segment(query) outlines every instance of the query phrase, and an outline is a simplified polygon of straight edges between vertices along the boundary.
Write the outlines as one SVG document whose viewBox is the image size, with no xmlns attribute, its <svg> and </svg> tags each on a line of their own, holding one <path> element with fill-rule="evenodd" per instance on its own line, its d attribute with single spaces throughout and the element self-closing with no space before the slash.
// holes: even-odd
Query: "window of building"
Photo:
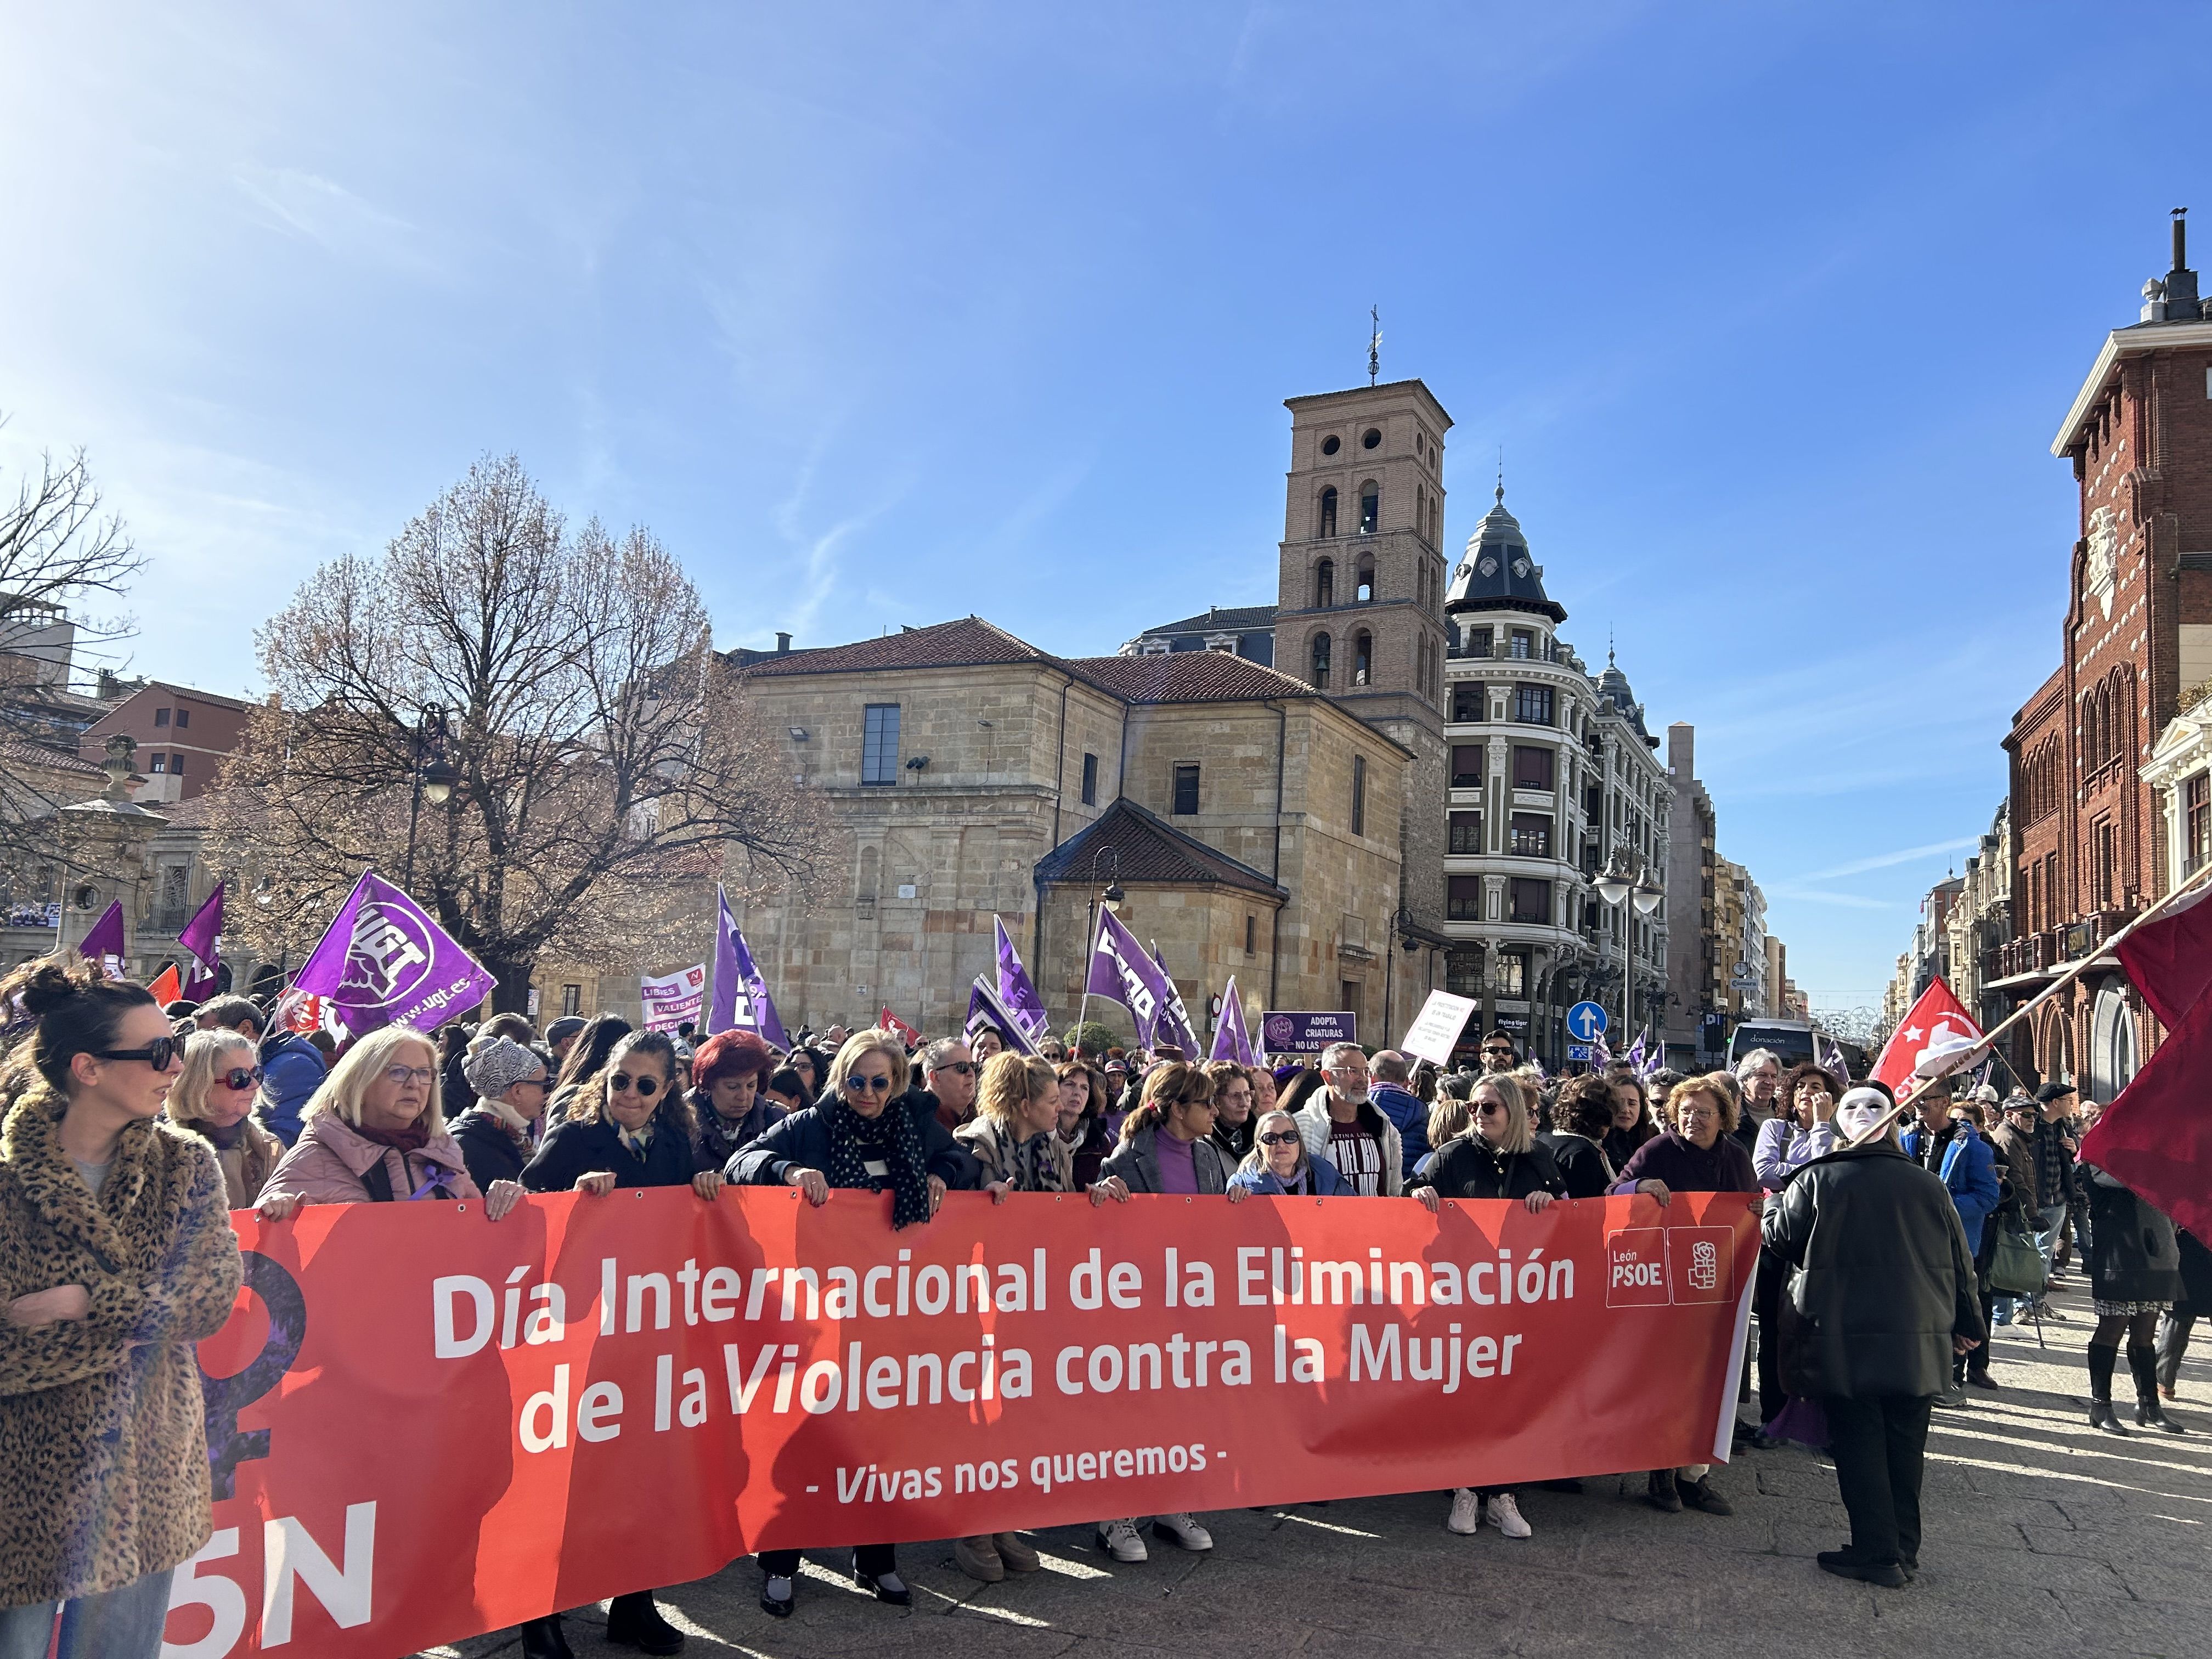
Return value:
<svg viewBox="0 0 2212 1659">
<path fill-rule="evenodd" d="M 1475 876 L 1449 876 L 1448 879 L 1448 920 L 1474 921 L 1481 921 L 1482 878 Z"/>
<path fill-rule="evenodd" d="M 561 1017 L 572 1017 L 580 1013 L 581 988 L 580 984 L 565 984 L 562 987 Z"/>
<path fill-rule="evenodd" d="M 182 729 L 189 726 L 189 709 L 179 706 L 175 711 L 173 724 L 176 728 Z"/>
<path fill-rule="evenodd" d="M 1447 951 L 1445 963 L 1446 980 L 1445 988 L 1451 994 L 1479 999 L 1483 994 L 1480 981 L 1482 953 L 1475 949 L 1454 949 Z"/>
<path fill-rule="evenodd" d="M 170 771 L 173 775 L 182 775 L 185 770 L 185 757 L 180 753 L 172 753 L 170 757 Z"/>
<path fill-rule="evenodd" d="M 1338 511 L 1339 492 L 1334 485 L 1322 490 L 1320 499 L 1317 535 L 1322 538 L 1334 538 L 1338 533 Z"/>
<path fill-rule="evenodd" d="M 1455 723 L 1480 723 L 1484 718 L 1484 686 L 1479 682 L 1458 682 L 1452 687 L 1451 719 Z"/>
<path fill-rule="evenodd" d="M 1470 788 L 1481 787 L 1485 748 L 1484 744 L 1454 744 L 1451 750 L 1451 787 L 1455 788 Z"/>
<path fill-rule="evenodd" d="M 1315 603 L 1316 608 L 1329 608 L 1334 605 L 1334 565 L 1333 560 L 1324 558 L 1319 562 L 1316 568 Z"/>
<path fill-rule="evenodd" d="M 1374 601 L 1376 595 L 1375 562 L 1371 555 L 1361 556 L 1358 563 L 1355 602 L 1364 605 Z"/>
<path fill-rule="evenodd" d="M 2200 774 L 2189 779 L 2185 787 L 2185 874 L 2196 872 L 2212 856 L 2212 775 Z"/>
<path fill-rule="evenodd" d="M 1454 811 L 1448 815 L 1448 851 L 1454 854 L 1476 854 L 1482 852 L 1482 818 L 1480 811 Z"/>
<path fill-rule="evenodd" d="M 1516 687 L 1516 719 L 1518 722 L 1549 726 L 1553 723 L 1553 689 L 1548 686 L 1524 684 Z"/>
<path fill-rule="evenodd" d="M 1552 921 L 1551 902 L 1552 884 L 1547 879 L 1515 878 L 1510 883 L 1510 919 L 1516 922 L 1547 924 Z"/>
<path fill-rule="evenodd" d="M 1353 761 L 1351 817 L 1351 826 L 1353 835 L 1364 834 L 1364 819 L 1366 769 L 1364 757 L 1355 757 Z"/>
<path fill-rule="evenodd" d="M 151 757 L 150 775 L 162 775 L 166 772 L 165 756 L 160 753 L 155 753 Z"/>
<path fill-rule="evenodd" d="M 864 786 L 890 786 L 896 784 L 900 762 L 900 706 L 896 704 L 878 704 L 864 706 L 864 748 L 861 781 Z"/>
<path fill-rule="evenodd" d="M 1371 451 L 1378 447 L 1382 440 L 1382 435 L 1378 428 L 1370 428 L 1363 435 L 1361 441 L 1363 448 Z"/>
<path fill-rule="evenodd" d="M 1372 636 L 1364 629 L 1354 636 L 1354 661 L 1352 684 L 1356 687 L 1368 686 L 1371 682 L 1372 666 Z"/>
<path fill-rule="evenodd" d="M 1534 656 L 1534 635 L 1532 630 L 1515 629 L 1511 631 L 1509 656 L 1516 659 L 1529 659 Z"/>
<path fill-rule="evenodd" d="M 2100 909 L 2113 908 L 2117 884 L 2117 842 L 2114 825 L 2108 817 L 2095 822 L 2092 830 L 2094 903 Z"/>
<path fill-rule="evenodd" d="M 1375 535 L 1379 520 L 1379 486 L 1370 482 L 1362 486 L 1359 501 L 1359 533 L 1363 535 Z"/>
<path fill-rule="evenodd" d="M 1317 689 L 1327 690 L 1330 683 L 1331 651 L 1332 643 L 1331 637 L 1326 631 L 1314 636 L 1311 647 L 1310 683 Z"/>
<path fill-rule="evenodd" d="M 1081 787 L 1081 803 L 1086 805 L 1096 805 L 1098 763 L 1096 753 L 1085 752 L 1082 759 Z"/>
<path fill-rule="evenodd" d="M 1469 637 L 1468 655 L 1486 659 L 1493 654 L 1493 629 L 1487 626 L 1474 628 Z"/>
<path fill-rule="evenodd" d="M 1244 933 L 1244 952 L 1248 957 L 1256 954 L 1256 915 L 1248 913 Z"/>
<path fill-rule="evenodd" d="M 1497 994 L 1504 998 L 1519 999 L 1527 995 L 1528 959 L 1525 952 L 1504 951 L 1498 954 L 1494 975 L 1494 988 Z"/>
<path fill-rule="evenodd" d="M 1538 814 L 1514 813 L 1510 819 L 1511 849 L 1514 854 L 1523 856 L 1550 857 L 1552 849 L 1553 823 L 1550 818 Z"/>
<path fill-rule="evenodd" d="M 1554 787 L 1554 752 L 1550 748 L 1516 745 L 1514 750 L 1514 787 L 1549 791 Z"/>
<path fill-rule="evenodd" d="M 1174 769 L 1172 814 L 1178 816 L 1194 816 L 1199 812 L 1200 765 L 1194 764 L 1177 764 Z"/>
</svg>

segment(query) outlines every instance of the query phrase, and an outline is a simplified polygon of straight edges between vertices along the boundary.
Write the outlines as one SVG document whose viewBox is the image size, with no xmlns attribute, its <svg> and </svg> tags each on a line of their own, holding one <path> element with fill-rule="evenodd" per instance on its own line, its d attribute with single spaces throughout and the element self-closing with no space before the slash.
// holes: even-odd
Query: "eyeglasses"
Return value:
<svg viewBox="0 0 2212 1659">
<path fill-rule="evenodd" d="M 844 1079 L 843 1086 L 849 1092 L 889 1095 L 893 1080 L 888 1074 L 861 1075 L 849 1073 Z"/>
<path fill-rule="evenodd" d="M 110 1060 L 143 1060 L 157 1073 L 170 1070 L 181 1048 L 181 1039 L 171 1036 L 155 1039 L 140 1048 L 97 1051 L 96 1058 Z"/>
<path fill-rule="evenodd" d="M 1501 1103 L 1492 1102 L 1478 1103 L 1474 1109 L 1476 1115 L 1480 1116 L 1504 1115 L 1507 1114 L 1508 1109 Z"/>
<path fill-rule="evenodd" d="M 661 1085 L 658 1079 L 650 1076 L 635 1076 L 617 1071 L 610 1076 L 610 1087 L 615 1093 L 628 1093 L 634 1088 L 641 1099 L 650 1099 L 658 1092 Z"/>
<path fill-rule="evenodd" d="M 220 1085 L 234 1091 L 240 1091 L 258 1086 L 264 1076 L 263 1068 L 256 1066 L 234 1068 L 214 1079 Z"/>
<path fill-rule="evenodd" d="M 1480 1051 L 1486 1057 L 1511 1057 L 1513 1053 L 1510 1048 L 1499 1047 L 1486 1047 Z"/>
<path fill-rule="evenodd" d="M 395 1087 L 404 1087 L 411 1082 L 427 1085 L 436 1077 L 436 1070 L 432 1067 L 410 1067 L 403 1066 L 394 1066 L 386 1069 L 384 1074 L 386 1079 Z"/>
<path fill-rule="evenodd" d="M 964 1076 L 973 1076 L 978 1068 L 973 1061 L 954 1061 L 932 1067 L 932 1073 L 948 1072 Z"/>
<path fill-rule="evenodd" d="M 1278 1132 L 1259 1135 L 1258 1139 L 1261 1144 L 1265 1146 L 1293 1145 L 1298 1143 L 1302 1137 L 1297 1132 Z"/>
</svg>

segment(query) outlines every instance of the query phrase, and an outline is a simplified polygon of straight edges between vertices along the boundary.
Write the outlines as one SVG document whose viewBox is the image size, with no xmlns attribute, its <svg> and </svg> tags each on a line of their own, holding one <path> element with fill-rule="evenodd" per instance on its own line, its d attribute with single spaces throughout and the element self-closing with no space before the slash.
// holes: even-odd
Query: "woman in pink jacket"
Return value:
<svg viewBox="0 0 2212 1659">
<path fill-rule="evenodd" d="M 268 1220 L 285 1219 L 302 1204 L 343 1204 L 427 1199 L 483 1200 L 486 1215 L 496 1221 L 525 1195 L 519 1183 L 500 1180 L 482 1194 L 468 1175 L 461 1151 L 445 1127 L 440 1110 L 437 1054 L 429 1039 L 408 1028 L 392 1025 L 361 1039 L 341 1059 L 305 1109 L 303 1133 L 274 1170 L 256 1208 Z"/>
</svg>

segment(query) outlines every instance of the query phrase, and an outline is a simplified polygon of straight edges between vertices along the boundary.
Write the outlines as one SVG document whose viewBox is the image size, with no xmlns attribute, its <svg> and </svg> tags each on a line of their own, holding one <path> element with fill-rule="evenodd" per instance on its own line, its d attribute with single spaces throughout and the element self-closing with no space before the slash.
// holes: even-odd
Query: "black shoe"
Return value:
<svg viewBox="0 0 2212 1659">
<path fill-rule="evenodd" d="M 2128 1431 L 2120 1423 L 2109 1400 L 2093 1400 L 2089 1411 L 2088 1421 L 2092 1427 L 2100 1428 L 2111 1434 L 2125 1437 Z"/>
<path fill-rule="evenodd" d="M 1763 1451 L 1778 1449 L 1786 1443 L 1784 1440 L 1769 1434 L 1762 1429 L 1753 1435 L 1748 1443 L 1751 1449 Z"/>
<path fill-rule="evenodd" d="M 1732 1505 L 1719 1492 L 1711 1487 L 1708 1475 L 1693 1481 L 1678 1480 L 1677 1485 L 1680 1499 L 1683 1504 L 1709 1514 L 1725 1516 L 1735 1514 Z"/>
<path fill-rule="evenodd" d="M 523 1659 L 575 1659 L 566 1639 L 561 1615 L 556 1613 L 542 1619 L 526 1621 L 519 1626 Z"/>
<path fill-rule="evenodd" d="M 649 1655 L 662 1656 L 678 1654 L 684 1645 L 684 1636 L 662 1617 L 648 1590 L 616 1596 L 610 1604 L 606 1638 L 611 1643 L 633 1646 Z"/>
<path fill-rule="evenodd" d="M 1682 1498 L 1677 1488 L 1676 1476 L 1673 1470 L 1652 1471 L 1648 1477 L 1647 1500 L 1655 1507 L 1669 1513 L 1680 1513 L 1684 1506 Z"/>
<path fill-rule="evenodd" d="M 900 1607 L 910 1606 L 911 1592 L 895 1571 L 878 1575 L 867 1573 L 856 1569 L 854 1575 L 855 1584 L 886 1604 Z"/>
<path fill-rule="evenodd" d="M 1848 1550 L 1820 1552 L 1815 1559 L 1820 1569 L 1837 1576 L 1889 1588 L 1903 1588 L 1909 1577 L 1899 1563 L 1864 1562 Z"/>
<path fill-rule="evenodd" d="M 775 1618 L 790 1618 L 795 1609 L 795 1580 L 792 1578 L 780 1578 L 768 1574 L 763 1579 L 759 1604 L 763 1612 Z M 779 1596 L 773 1593 L 779 1584 L 785 1593 Z"/>
<path fill-rule="evenodd" d="M 1987 1369 L 1969 1371 L 1965 1380 L 1968 1385 L 1992 1391 L 1997 1390 L 2000 1385 L 1996 1384 Z"/>
<path fill-rule="evenodd" d="M 2153 1395 L 2139 1400 L 2135 1413 L 2136 1425 L 2144 1428 L 2156 1428 L 2170 1434 L 2179 1435 L 2188 1432 L 2184 1426 L 2166 1415 L 2156 1396 Z"/>
</svg>

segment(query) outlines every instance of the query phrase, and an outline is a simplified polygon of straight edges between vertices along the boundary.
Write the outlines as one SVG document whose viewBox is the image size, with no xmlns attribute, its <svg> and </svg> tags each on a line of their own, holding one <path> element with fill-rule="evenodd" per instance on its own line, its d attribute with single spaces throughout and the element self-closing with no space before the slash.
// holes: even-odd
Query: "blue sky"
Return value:
<svg viewBox="0 0 2212 1659">
<path fill-rule="evenodd" d="M 2166 268 L 2166 214 L 2207 179 L 2202 149 L 2143 106 L 2142 33 L 2092 6 L 1202 5 L 15 7 L 0 62 L 0 175 L 15 228 L 0 268 L 0 460 L 81 445 L 147 554 L 132 668 L 222 690 L 255 686 L 252 631 L 316 561 L 380 544 L 481 453 L 516 451 L 571 516 L 647 524 L 690 564 L 726 642 L 833 641 L 975 611 L 1050 650 L 1089 654 L 1205 605 L 1272 600 L 1291 397 L 1360 380 L 1370 303 L 1382 309 L 1385 374 L 1423 376 L 1449 410 L 1447 543 L 1473 531 L 1502 445 L 1510 495 L 1585 659 L 1601 662 L 1608 632 L 1653 723 L 1693 720 L 1724 854 L 1750 866 L 1816 1006 L 1875 1002 L 1924 891 L 1986 826 L 2006 784 L 1999 743 L 2011 714 L 2055 665 L 2075 495 L 2046 446 L 2106 329 L 2132 321 L 2142 280 Z"/>
</svg>

